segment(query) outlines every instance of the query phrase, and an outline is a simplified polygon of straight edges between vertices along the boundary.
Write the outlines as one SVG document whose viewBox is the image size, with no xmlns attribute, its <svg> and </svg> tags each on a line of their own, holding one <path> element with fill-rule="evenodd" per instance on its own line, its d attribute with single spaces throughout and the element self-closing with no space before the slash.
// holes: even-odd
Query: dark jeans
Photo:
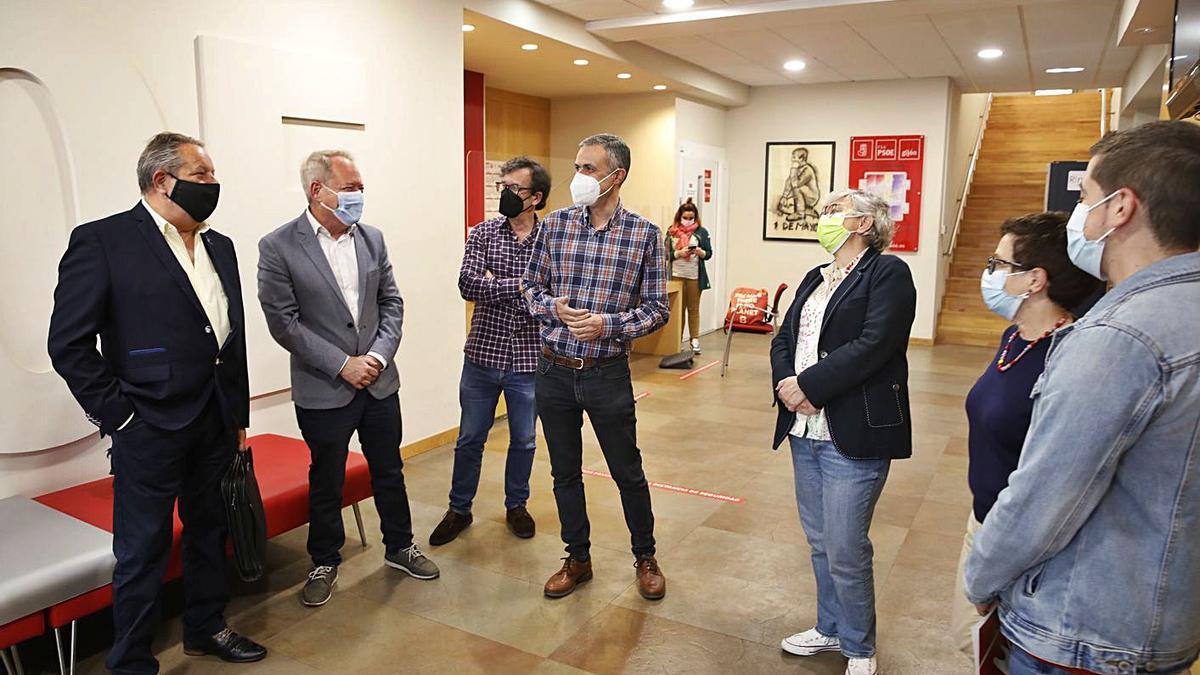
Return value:
<svg viewBox="0 0 1200 675">
<path fill-rule="evenodd" d="M 460 432 L 457 440 L 449 501 L 450 510 L 469 515 L 478 487 L 485 442 L 493 425 L 499 396 L 504 393 L 510 437 L 506 460 L 505 481 L 505 509 L 525 505 L 529 497 L 529 481 L 536 447 L 536 414 L 534 392 L 534 372 L 519 373 L 482 366 L 464 358 L 459 394 L 461 411 Z"/>
<path fill-rule="evenodd" d="M 220 482 L 236 451 L 236 432 L 225 425 L 214 399 L 187 427 L 172 431 L 156 428 L 136 417 L 122 430 L 114 433 L 111 456 L 114 485 L 113 551 L 117 560 L 113 575 L 114 644 L 107 658 L 107 668 L 118 673 L 157 673 L 159 666 L 150 649 L 159 614 L 159 595 L 172 544 L 173 510 L 178 497 L 178 513 L 183 526 L 182 546 L 185 607 L 182 618 L 185 641 L 213 635 L 225 627 L 223 611 L 229 596 L 225 572 L 226 521 L 220 491 Z"/>
<path fill-rule="evenodd" d="M 350 437 L 357 431 L 361 447 L 369 467 L 375 504 L 380 517 L 384 544 L 388 553 L 412 546 L 412 524 L 400 453 L 402 429 L 398 395 L 394 394 L 383 399 L 376 399 L 366 390 L 359 390 L 348 405 L 332 409 L 307 409 L 296 406 L 297 420 L 303 437 L 310 449 L 309 494 L 310 522 L 307 549 L 315 565 L 339 565 L 342 559 L 340 553 L 345 537 L 342 515 L 345 472 Z"/>
<path fill-rule="evenodd" d="M 542 422 L 550 456 L 555 496 L 561 525 L 561 533 L 568 555 L 577 560 L 589 560 L 590 526 L 587 516 L 582 471 L 582 414 L 586 412 L 595 432 L 611 474 L 619 489 L 626 522 L 630 535 L 634 555 L 651 555 L 655 554 L 654 525 L 649 488 L 642 469 L 641 456 L 636 441 L 636 419 L 629 364 L 625 359 L 582 370 L 555 365 L 543 357 L 539 357 L 536 391 L 537 410 Z"/>
</svg>

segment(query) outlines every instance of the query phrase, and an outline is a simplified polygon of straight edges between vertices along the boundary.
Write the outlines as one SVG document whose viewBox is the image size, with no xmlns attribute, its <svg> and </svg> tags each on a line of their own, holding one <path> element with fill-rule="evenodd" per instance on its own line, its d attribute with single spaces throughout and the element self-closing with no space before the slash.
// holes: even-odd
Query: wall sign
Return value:
<svg viewBox="0 0 1200 675">
<path fill-rule="evenodd" d="M 891 251 L 916 251 L 919 245 L 924 147 L 924 135 L 894 136 L 857 136 L 850 139 L 849 186 L 878 194 L 889 203 L 891 215 L 896 225 Z"/>
</svg>

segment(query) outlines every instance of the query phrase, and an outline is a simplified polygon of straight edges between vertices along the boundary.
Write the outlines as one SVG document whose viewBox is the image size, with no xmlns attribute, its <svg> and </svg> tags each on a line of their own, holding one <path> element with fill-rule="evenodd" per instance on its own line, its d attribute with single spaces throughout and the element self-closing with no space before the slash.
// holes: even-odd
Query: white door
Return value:
<svg viewBox="0 0 1200 675">
<path fill-rule="evenodd" d="M 727 241 L 727 216 L 725 154 L 724 149 L 684 141 L 679 148 L 677 203 L 682 204 L 690 197 L 697 208 L 701 222 L 710 236 L 715 256 L 705 264 L 711 287 L 701 295 L 700 328 L 702 334 L 721 327 L 727 305 L 727 292 L 725 275 L 727 252 L 724 248 Z"/>
</svg>

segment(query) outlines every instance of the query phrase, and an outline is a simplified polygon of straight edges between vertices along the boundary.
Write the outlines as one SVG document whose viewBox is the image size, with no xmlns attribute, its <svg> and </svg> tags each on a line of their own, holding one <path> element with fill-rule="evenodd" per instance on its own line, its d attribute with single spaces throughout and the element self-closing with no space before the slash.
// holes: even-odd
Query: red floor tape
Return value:
<svg viewBox="0 0 1200 675">
<path fill-rule="evenodd" d="M 680 380 L 685 380 L 690 378 L 721 363 L 719 359 L 705 365 L 692 370 L 679 377 Z"/>
<path fill-rule="evenodd" d="M 743 498 L 732 496 L 691 488 L 679 486 L 653 481 L 647 481 L 650 487 L 682 494 L 702 497 L 728 503 L 737 504 L 741 504 L 745 502 Z M 607 478 L 611 479 L 611 475 L 607 473 L 584 468 L 581 472 L 585 475 Z"/>
</svg>

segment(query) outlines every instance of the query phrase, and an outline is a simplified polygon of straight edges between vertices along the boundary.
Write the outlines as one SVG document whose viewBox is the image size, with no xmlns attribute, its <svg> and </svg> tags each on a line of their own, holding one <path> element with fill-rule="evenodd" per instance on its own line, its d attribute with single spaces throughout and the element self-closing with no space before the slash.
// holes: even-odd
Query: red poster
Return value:
<svg viewBox="0 0 1200 675">
<path fill-rule="evenodd" d="M 857 136 L 850 139 L 849 187 L 868 190 L 880 195 L 891 204 L 891 215 L 897 226 L 891 251 L 916 251 L 919 245 L 924 139 L 923 135 L 904 136 Z"/>
</svg>

